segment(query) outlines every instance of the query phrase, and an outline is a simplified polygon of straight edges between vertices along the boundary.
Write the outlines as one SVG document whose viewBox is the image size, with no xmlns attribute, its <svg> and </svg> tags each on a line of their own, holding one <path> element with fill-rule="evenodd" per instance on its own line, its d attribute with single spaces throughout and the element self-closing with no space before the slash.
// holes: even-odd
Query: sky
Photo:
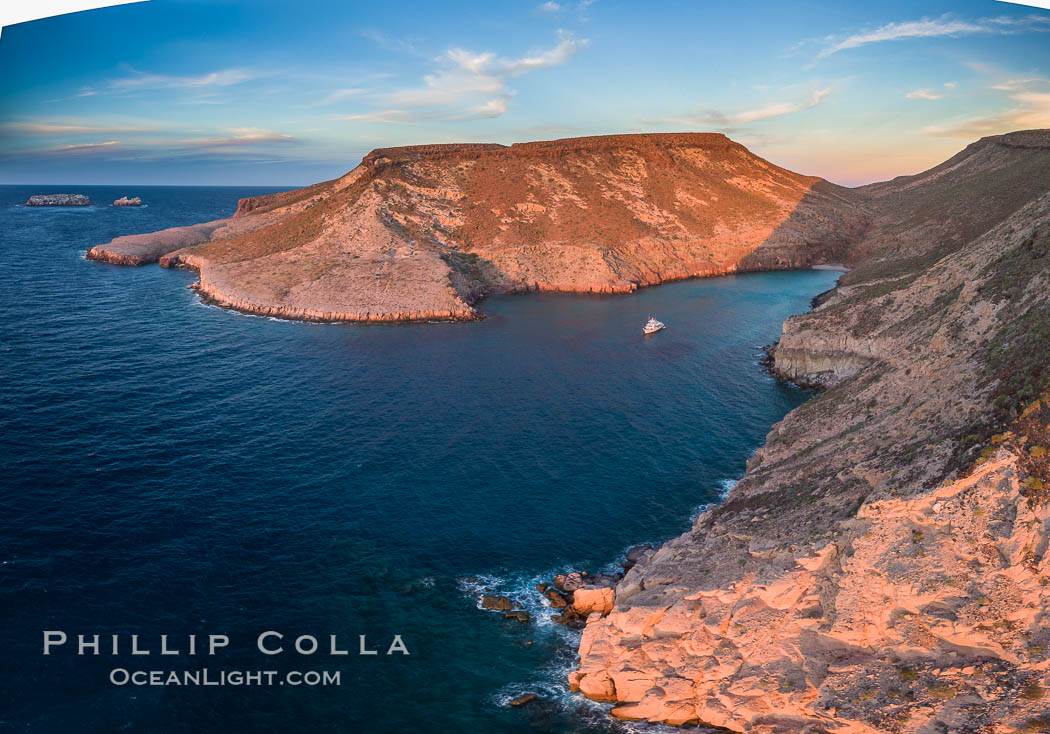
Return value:
<svg viewBox="0 0 1050 734">
<path fill-rule="evenodd" d="M 505 143 L 615 133 L 721 131 L 778 165 L 850 186 L 926 170 L 982 136 L 1050 125 L 1050 11 L 989 0 L 967 2 L 803 0 L 799 2 L 582 0 L 426 2 L 329 0 L 153 0 L 7 26 L 0 37 L 0 183 L 54 184 L 303 185 L 343 175 L 374 147 L 468 141 Z"/>
</svg>

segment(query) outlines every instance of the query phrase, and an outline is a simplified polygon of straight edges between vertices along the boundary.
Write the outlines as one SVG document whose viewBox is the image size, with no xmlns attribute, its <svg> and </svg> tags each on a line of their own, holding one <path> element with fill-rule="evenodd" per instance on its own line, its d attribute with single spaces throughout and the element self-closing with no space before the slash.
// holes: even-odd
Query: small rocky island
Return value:
<svg viewBox="0 0 1050 734">
<path fill-rule="evenodd" d="M 50 206 L 90 206 L 92 203 L 87 195 L 76 194 L 51 194 L 47 195 L 35 195 L 30 197 L 25 206 L 43 207 Z"/>
<path fill-rule="evenodd" d="M 142 206 L 142 201 L 140 197 L 133 197 L 131 198 L 124 196 L 113 202 L 113 206 L 124 207 L 137 207 Z"/>
</svg>

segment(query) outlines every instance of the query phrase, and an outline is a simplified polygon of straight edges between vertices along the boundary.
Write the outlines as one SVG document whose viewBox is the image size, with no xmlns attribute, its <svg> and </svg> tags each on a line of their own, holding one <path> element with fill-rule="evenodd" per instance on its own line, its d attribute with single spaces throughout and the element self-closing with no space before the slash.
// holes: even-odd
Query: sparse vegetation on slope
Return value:
<svg viewBox="0 0 1050 734">
<path fill-rule="evenodd" d="M 808 314 L 789 319 L 774 354 L 775 370 L 829 388 L 776 425 L 724 505 L 700 516 L 691 532 L 670 541 L 625 576 L 608 617 L 590 620 L 573 685 L 618 703 L 613 715 L 678 723 L 699 722 L 754 732 L 795 731 L 903 732 L 983 731 L 998 723 L 1022 731 L 1046 715 L 1038 697 L 1018 694 L 1047 688 L 1044 609 L 1050 605 L 1047 523 L 1050 519 L 1047 458 L 1050 430 L 1047 388 L 1050 347 L 1050 130 L 985 139 L 932 171 L 863 189 L 873 220 L 850 254 L 860 264 Z M 772 689 L 762 681 L 792 682 Z"/>
</svg>

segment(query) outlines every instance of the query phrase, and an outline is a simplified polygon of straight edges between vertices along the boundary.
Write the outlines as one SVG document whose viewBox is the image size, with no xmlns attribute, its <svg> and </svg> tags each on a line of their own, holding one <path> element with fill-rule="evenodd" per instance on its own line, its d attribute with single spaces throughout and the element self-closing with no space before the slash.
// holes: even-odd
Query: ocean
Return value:
<svg viewBox="0 0 1050 734">
<path fill-rule="evenodd" d="M 532 294 L 489 298 L 481 322 L 398 325 L 307 324 L 249 316 L 205 305 L 188 288 L 196 275 L 157 267 L 125 268 L 85 261 L 85 249 L 118 236 L 229 216 L 238 198 L 279 189 L 184 187 L 0 186 L 0 373 L 5 381 L 0 399 L 0 636 L 0 729 L 27 732 L 382 732 L 401 731 L 602 732 L 628 728 L 608 721 L 602 708 L 566 691 L 577 635 L 554 623 L 533 586 L 565 570 L 614 570 L 632 545 L 663 540 L 687 530 L 699 507 L 716 500 L 736 480 L 772 425 L 808 396 L 763 374 L 760 349 L 777 338 L 785 316 L 807 310 L 812 296 L 831 287 L 839 273 L 815 270 L 744 275 L 674 283 L 623 296 Z M 193 672 L 206 668 L 213 677 L 229 671 L 338 672 L 339 685 L 117 685 L 113 671 Z M 125 194 L 144 198 L 144 208 L 25 208 L 32 193 L 84 193 L 105 204 Z M 535 617 L 526 624 L 480 608 L 478 595 L 509 594 Z M 222 634 L 230 643 L 213 655 L 187 655 L 188 637 Z M 77 655 L 77 635 L 100 635 L 102 654 L 118 634 L 119 654 Z M 264 655 L 255 644 L 266 630 L 284 634 L 282 654 Z M 43 631 L 62 631 L 69 641 L 43 655 Z M 303 656 L 292 647 L 301 634 L 319 640 L 319 652 Z M 651 314 L 669 325 L 647 338 L 640 329 Z M 525 692 L 539 699 L 517 709 L 506 702 Z M 160 656 L 161 634 L 183 654 Z M 410 654 L 386 654 L 397 634 Z M 131 634 L 151 655 L 130 655 Z M 331 637 L 351 655 L 329 655 Z"/>
</svg>

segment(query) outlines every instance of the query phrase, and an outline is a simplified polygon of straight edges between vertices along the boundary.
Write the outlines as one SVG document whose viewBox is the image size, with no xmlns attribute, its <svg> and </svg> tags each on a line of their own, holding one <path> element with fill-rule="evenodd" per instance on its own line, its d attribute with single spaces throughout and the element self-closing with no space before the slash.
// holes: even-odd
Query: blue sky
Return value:
<svg viewBox="0 0 1050 734">
<path fill-rule="evenodd" d="M 827 2 L 639 2 L 624 0 L 561 0 L 541 2 L 294 2 L 267 0 L 155 0 L 8 26 L 0 40 L 0 183 L 240 184 L 299 185 L 342 175 L 375 147 L 434 142 L 477 141 L 510 142 L 623 132 L 722 131 L 779 165 L 852 185 L 927 169 L 983 135 L 1050 125 L 1050 11 L 997 2 Z"/>
</svg>

